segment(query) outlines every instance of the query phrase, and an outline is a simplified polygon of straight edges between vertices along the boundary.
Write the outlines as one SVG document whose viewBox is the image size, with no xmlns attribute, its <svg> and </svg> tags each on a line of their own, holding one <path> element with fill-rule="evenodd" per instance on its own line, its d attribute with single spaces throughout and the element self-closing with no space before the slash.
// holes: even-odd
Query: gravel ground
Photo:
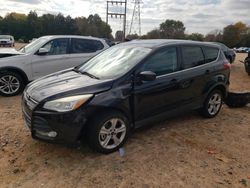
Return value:
<svg viewBox="0 0 250 188">
<path fill-rule="evenodd" d="M 108 155 L 103 155 L 92 152 L 86 145 L 77 149 L 69 148 L 64 146 L 44 143 L 31 139 L 29 131 L 25 128 L 21 115 L 21 96 L 7 98 L 0 97 L 0 188 L 10 187 L 39 188 L 57 188 L 68 187 L 72 188 L 95 187 L 117 187 L 121 188 L 132 187 L 140 188 L 159 187 L 211 188 L 222 187 L 250 187 L 250 106 L 234 109 L 224 106 L 220 114 L 215 119 L 204 119 L 195 112 L 191 112 L 144 129 L 136 131 L 130 138 L 125 146 L 125 156 L 121 157 L 118 152 Z M 243 66 L 239 61 L 244 59 L 245 54 L 237 54 L 237 61 L 232 67 L 231 84 L 230 89 L 234 91 L 250 91 L 249 77 L 245 72 Z"/>
</svg>

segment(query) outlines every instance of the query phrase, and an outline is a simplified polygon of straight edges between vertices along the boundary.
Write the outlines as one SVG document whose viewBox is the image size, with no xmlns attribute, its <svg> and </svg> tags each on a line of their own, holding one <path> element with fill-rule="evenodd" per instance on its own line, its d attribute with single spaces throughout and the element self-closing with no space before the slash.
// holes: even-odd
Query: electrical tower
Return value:
<svg viewBox="0 0 250 188">
<path fill-rule="evenodd" d="M 135 34 L 139 34 L 137 35 L 141 36 L 141 5 L 142 1 L 140 0 L 134 0 L 134 6 L 132 18 L 130 27 L 129 34 L 133 34 L 131 33 L 133 28 L 134 31 L 133 31 L 134 33 Z"/>
<path fill-rule="evenodd" d="M 126 22 L 127 6 L 127 0 L 108 0 L 107 3 L 107 7 L 106 22 L 108 25 L 109 21 L 109 17 L 114 18 L 123 18 L 123 41 L 125 41 L 126 33 Z M 112 6 L 113 10 L 110 9 Z"/>
</svg>

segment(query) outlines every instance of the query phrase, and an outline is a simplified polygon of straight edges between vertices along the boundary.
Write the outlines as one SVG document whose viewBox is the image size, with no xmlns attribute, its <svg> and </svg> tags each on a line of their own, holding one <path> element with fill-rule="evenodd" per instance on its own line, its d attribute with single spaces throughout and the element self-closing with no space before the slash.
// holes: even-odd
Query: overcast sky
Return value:
<svg viewBox="0 0 250 188">
<path fill-rule="evenodd" d="M 238 21 L 242 21 L 250 25 L 250 0 L 143 0 L 141 7 L 142 30 L 143 34 L 158 27 L 160 23 L 167 19 L 173 19 L 182 21 L 185 24 L 187 33 L 198 32 L 206 34 L 215 29 L 221 29 L 226 25 L 234 23 Z M 0 0 L 0 15 L 3 16 L 10 12 L 27 13 L 31 10 L 35 10 L 40 15 L 44 13 L 49 13 L 56 14 L 60 12 L 65 15 L 70 15 L 71 17 L 84 16 L 86 17 L 90 14 L 94 14 L 96 13 L 100 15 L 105 22 L 106 18 L 106 0 Z M 122 28 L 122 22 L 118 19 L 117 21 L 113 19 L 110 23 L 113 30 L 115 31 Z M 130 21 L 132 16 L 133 0 L 128 0 L 128 25 L 130 25 Z"/>
</svg>

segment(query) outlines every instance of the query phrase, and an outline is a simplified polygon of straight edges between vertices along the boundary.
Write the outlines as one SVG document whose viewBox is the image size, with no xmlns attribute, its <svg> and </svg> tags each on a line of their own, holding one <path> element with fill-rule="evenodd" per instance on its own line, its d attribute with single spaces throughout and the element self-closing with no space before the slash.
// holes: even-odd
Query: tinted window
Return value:
<svg viewBox="0 0 250 188">
<path fill-rule="evenodd" d="M 72 42 L 72 53 L 91 53 L 95 52 L 99 50 L 102 50 L 104 48 L 103 44 L 99 41 L 95 40 L 81 39 L 74 39 L 73 37 Z"/>
<path fill-rule="evenodd" d="M 177 70 L 177 49 L 174 47 L 170 48 L 168 48 L 160 51 L 153 55 L 148 59 L 144 65 L 143 70 L 146 71 L 151 71 L 155 73 L 156 73 L 157 76 L 166 74 L 174 72 Z"/>
<path fill-rule="evenodd" d="M 215 48 L 209 47 L 203 47 L 203 49 L 205 56 L 205 62 L 208 63 L 216 60 L 217 59 L 219 50 Z"/>
<path fill-rule="evenodd" d="M 200 65 L 204 63 L 204 56 L 201 48 L 200 47 L 192 46 L 185 46 L 183 47 L 182 48 L 183 65 L 184 70 L 185 69 L 190 68 Z"/>
<path fill-rule="evenodd" d="M 52 40 L 43 46 L 42 48 L 45 48 L 50 52 L 46 55 L 58 55 L 67 54 L 68 39 L 54 39 L 56 40 Z"/>
</svg>

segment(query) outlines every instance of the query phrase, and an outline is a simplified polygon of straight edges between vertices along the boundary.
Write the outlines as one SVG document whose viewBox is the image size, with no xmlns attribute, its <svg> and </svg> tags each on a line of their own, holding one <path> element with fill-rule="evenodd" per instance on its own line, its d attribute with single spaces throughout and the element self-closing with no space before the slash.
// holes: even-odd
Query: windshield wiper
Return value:
<svg viewBox="0 0 250 188">
<path fill-rule="evenodd" d="M 86 75 L 92 78 L 96 79 L 100 80 L 98 79 L 101 79 L 87 72 L 83 71 L 83 72 L 76 68 L 73 69 L 73 70 L 78 73 L 80 73 L 84 75 Z"/>
</svg>

